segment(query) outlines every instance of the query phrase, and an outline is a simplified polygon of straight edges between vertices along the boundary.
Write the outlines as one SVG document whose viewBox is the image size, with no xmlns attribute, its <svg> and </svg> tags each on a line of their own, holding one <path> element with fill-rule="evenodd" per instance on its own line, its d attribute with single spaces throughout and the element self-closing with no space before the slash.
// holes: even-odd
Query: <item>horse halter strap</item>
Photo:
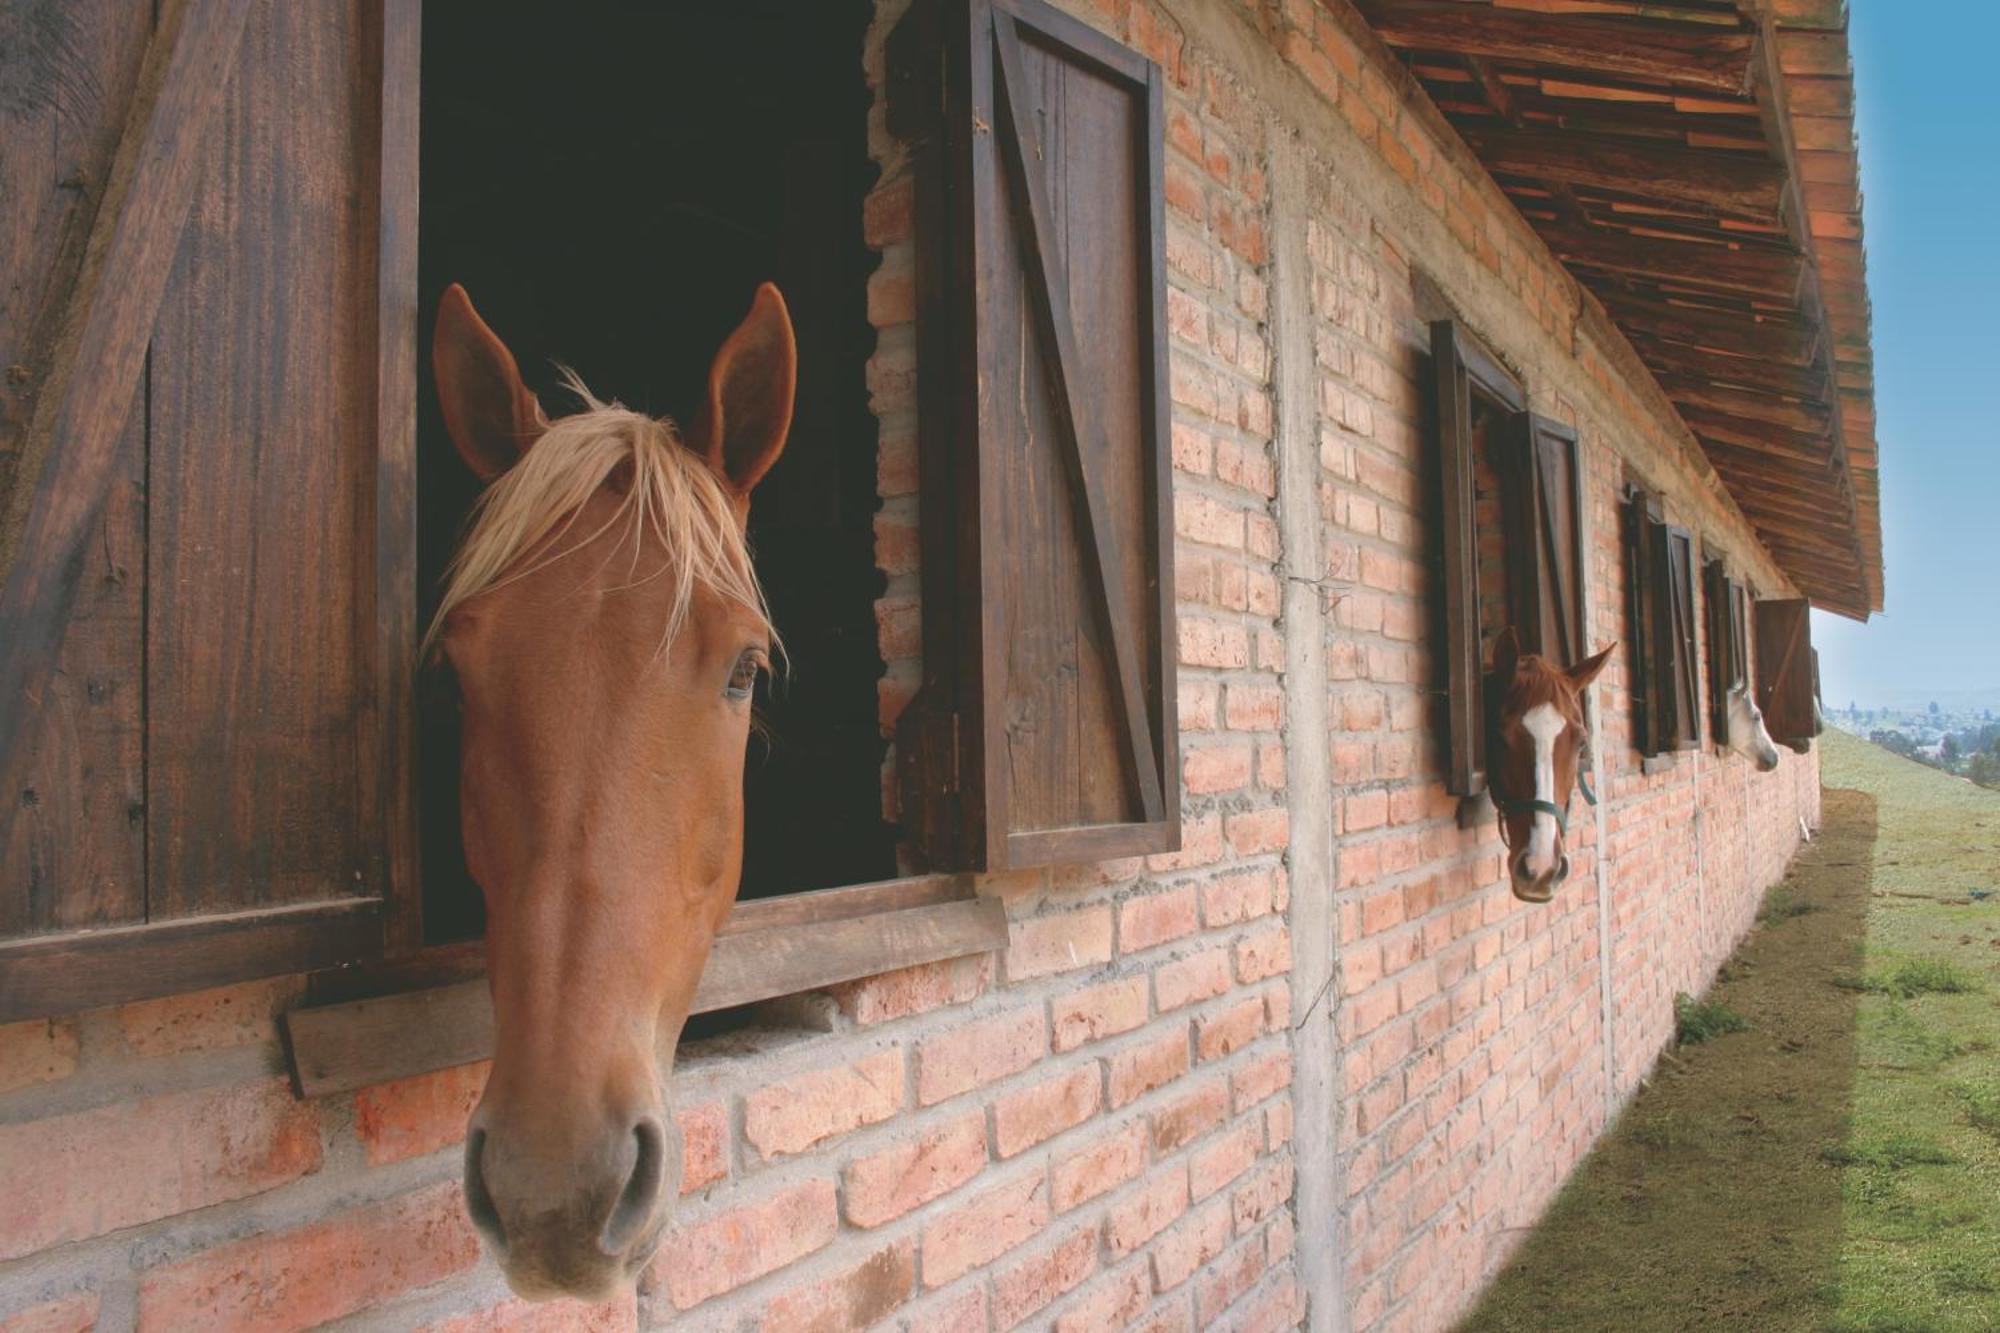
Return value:
<svg viewBox="0 0 2000 1333">
<path fill-rule="evenodd" d="M 1513 846 L 1508 840 L 1505 816 L 1511 813 L 1547 813 L 1556 820 L 1559 830 L 1567 836 L 1567 808 L 1538 798 L 1522 799 L 1503 799 L 1495 792 L 1494 799 L 1502 843 L 1511 850 Z M 1575 780 L 1576 788 L 1582 792 L 1588 806 L 1595 807 L 1599 802 L 1587 776 L 1590 753 L 1587 741 L 1579 756 L 1580 764 Z"/>
</svg>

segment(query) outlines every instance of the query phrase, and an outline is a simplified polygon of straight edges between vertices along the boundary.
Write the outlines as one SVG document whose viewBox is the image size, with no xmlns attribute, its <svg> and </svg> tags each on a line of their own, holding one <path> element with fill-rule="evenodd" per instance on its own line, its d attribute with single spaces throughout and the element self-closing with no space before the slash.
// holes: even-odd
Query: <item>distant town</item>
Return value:
<svg viewBox="0 0 2000 1333">
<path fill-rule="evenodd" d="M 2000 788 L 2000 715 L 1993 707 L 1932 700 L 1922 707 L 1863 707 L 1856 704 L 1826 709 L 1827 721 L 1845 732 L 1862 737 L 1895 753 L 1961 777 L 1985 787 Z"/>
</svg>

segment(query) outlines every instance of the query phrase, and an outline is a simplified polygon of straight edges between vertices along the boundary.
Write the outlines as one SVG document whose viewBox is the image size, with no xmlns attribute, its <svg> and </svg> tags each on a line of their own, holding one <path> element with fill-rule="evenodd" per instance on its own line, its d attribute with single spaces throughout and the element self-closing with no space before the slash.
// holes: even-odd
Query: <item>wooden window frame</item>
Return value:
<svg viewBox="0 0 2000 1333">
<path fill-rule="evenodd" d="M 369 502 L 376 538 L 356 579 L 373 596 L 368 687 L 357 711 L 364 785 L 357 808 L 375 812 L 382 835 L 371 849 L 365 892 L 264 909 L 0 941 L 0 1023 L 51 1016 L 279 975 L 306 974 L 306 1004 L 285 1021 L 295 1070 L 323 1067 L 343 1028 L 360 1020 L 351 1006 L 358 995 L 374 996 L 374 1010 L 448 1018 L 465 1010 L 466 985 L 484 995 L 484 940 L 425 946 L 416 831 L 412 666 L 417 642 L 414 479 L 418 340 L 417 229 L 421 16 L 418 0 L 379 0 L 374 29 L 363 40 L 379 43 L 378 139 L 365 166 L 375 184 L 376 462 Z M 738 903 L 727 918 L 698 994 L 697 1012 L 738 1005 L 928 962 L 1003 948 L 1009 935 L 1002 904 L 978 897 L 965 876 L 924 875 Z M 173 62 L 158 97 L 185 113 L 188 96 L 220 102 L 220 89 L 191 85 L 205 52 L 234 41 L 231 31 L 187 25 L 154 39 L 158 56 Z M 39 668 L 24 648 L 54 649 L 18 636 L 4 656 L 8 672 Z M 468 1029 L 457 1023 L 406 1039 L 406 1050 L 430 1040 L 465 1045 Z M 201 136 L 189 132 L 172 141 L 178 154 L 193 161 Z"/>
<path fill-rule="evenodd" d="M 929 322 L 918 385 L 920 415 L 953 429 L 927 429 L 920 506 L 924 679 L 897 732 L 907 828 L 937 873 L 738 902 L 718 933 L 691 1012 L 710 1012 L 1006 946 L 1009 931 L 1003 904 L 977 894 L 972 872 L 1064 860 L 1096 860 L 1177 849 L 1180 813 L 1173 618 L 1171 476 L 1165 318 L 1163 77 L 1154 63 L 1036 0 L 950 0 L 920 6 L 891 39 L 891 131 L 909 136 L 909 78 L 941 77 L 936 42 L 946 41 L 953 59 L 993 68 L 991 84 L 960 69 L 956 106 L 944 104 L 946 132 L 917 143 L 919 323 Z M 1134 150 L 1151 246 L 1143 258 L 1152 304 L 1140 317 L 1149 474 L 1152 615 L 1158 617 L 1153 695 L 1134 708 L 1132 663 L 1123 661 L 1123 708 L 1147 716 L 1128 736 L 1145 818 L 1139 822 L 1004 835 L 1004 787 L 993 800 L 984 733 L 998 723 L 982 705 L 981 608 L 1002 571 L 982 567 L 977 537 L 978 493 L 955 439 L 976 438 L 977 396 L 951 366 L 977 367 L 979 353 L 963 310 L 927 305 L 971 290 L 970 195 L 960 182 L 975 153 L 1007 155 L 1018 206 L 1010 222 L 1031 236 L 1047 232 L 1048 212 L 1021 157 L 1026 123 L 1004 100 L 1009 83 L 1018 85 L 1023 22 L 1033 24 L 1035 38 L 1131 90 L 1145 108 Z M 312 979 L 307 1006 L 285 1016 L 287 1047 L 300 1094 L 324 1095 L 483 1058 L 491 1052 L 492 1020 L 480 942 L 466 942 Z M 1061 344 L 1067 332 L 1066 295 L 1044 274 L 1039 315 L 1047 343 Z M 1084 397 L 1071 390 L 1066 425 L 1074 466 L 1083 467 Z M 993 124 L 1009 109 L 1015 122 L 973 144 L 951 129 L 955 109 L 958 125 Z M 1116 595 L 1099 566 L 1096 593 L 1117 625 Z M 1104 560 L 1103 529 L 1085 512 L 1079 525 L 1096 533 L 1098 559 Z"/>
<path fill-rule="evenodd" d="M 1708 643 L 1711 737 L 1720 749 L 1726 749 L 1729 741 L 1728 726 L 1729 716 L 1728 697 L 1730 690 L 1750 684 L 1747 595 L 1744 584 L 1728 572 L 1726 561 L 1719 555 L 1706 560 L 1704 567 L 1705 609 Z"/>
</svg>

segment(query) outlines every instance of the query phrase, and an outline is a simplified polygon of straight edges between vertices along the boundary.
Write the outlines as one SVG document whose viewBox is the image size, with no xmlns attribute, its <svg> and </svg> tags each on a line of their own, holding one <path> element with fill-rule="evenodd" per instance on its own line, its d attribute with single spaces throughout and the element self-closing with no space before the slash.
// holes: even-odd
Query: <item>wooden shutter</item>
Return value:
<svg viewBox="0 0 2000 1333">
<path fill-rule="evenodd" d="M 1168 850 L 1179 845 L 1179 808 L 1166 351 L 1161 72 L 1146 59 L 1034 0 L 939 0 L 918 5 L 891 41 L 893 130 L 918 139 L 919 300 L 924 686 L 899 727 L 906 813 L 934 868 L 995 869 Z"/>
<path fill-rule="evenodd" d="M 1805 599 L 1757 600 L 1754 610 L 1758 702 L 1765 716 L 1766 726 L 1773 739 L 1803 752 L 1815 733 L 1813 669 L 1809 606 Z"/>
<path fill-rule="evenodd" d="M 1712 738 L 1719 743 L 1728 743 L 1728 695 L 1731 690 L 1747 684 L 1750 678 L 1746 623 L 1747 594 L 1742 583 L 1727 573 L 1725 563 L 1719 558 L 1705 563 L 1705 611 L 1709 650 Z"/>
<path fill-rule="evenodd" d="M 1514 432 L 1517 447 L 1515 501 L 1507 538 L 1514 602 L 1511 618 L 1519 634 L 1522 648 L 1569 667 L 1589 654 L 1584 644 L 1581 521 L 1582 504 L 1580 451 L 1577 433 L 1558 421 L 1530 412 L 1519 415 Z"/>
<path fill-rule="evenodd" d="M 1477 339 L 1454 320 L 1440 320 L 1431 325 L 1435 419 L 1438 436 L 1444 601 L 1445 710 L 1447 726 L 1446 787 L 1453 794 L 1473 797 L 1486 789 L 1484 663 L 1482 655 L 1476 506 L 1475 403 L 1480 400 L 1511 415 L 1525 411 L 1525 395 L 1519 383 Z"/>
<path fill-rule="evenodd" d="M 1661 698 L 1670 702 L 1671 718 L 1666 731 L 1673 749 L 1692 748 L 1699 744 L 1699 681 L 1695 619 L 1693 536 L 1688 530 L 1671 526 L 1664 528 L 1664 575 L 1660 589 L 1664 615 L 1661 625 L 1666 673 L 1660 684 Z"/>
<path fill-rule="evenodd" d="M 55 226 L 3 261 L 40 277 L 40 305 L 3 311 L 10 363 L 29 368 L 8 426 L 23 427 L 17 467 L 0 475 L 11 541 L 0 555 L 0 773 L 0 1021 L 349 960 L 381 950 L 407 840 L 405 686 L 412 635 L 410 467 L 414 410 L 417 9 L 415 0 L 256 5 L 246 0 L 97 0 L 63 8 L 67 53 L 92 69 L 52 78 L 34 42 L 0 51 L 0 82 L 32 91 L 24 116 L 51 129 L 48 137 L 14 123 L 4 187 L 73 212 L 87 246 Z"/>
</svg>

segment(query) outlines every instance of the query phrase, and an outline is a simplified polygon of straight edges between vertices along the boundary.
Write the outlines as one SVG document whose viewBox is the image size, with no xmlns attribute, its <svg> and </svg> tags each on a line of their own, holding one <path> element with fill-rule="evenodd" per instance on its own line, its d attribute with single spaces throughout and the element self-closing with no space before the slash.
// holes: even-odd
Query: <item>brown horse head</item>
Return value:
<svg viewBox="0 0 2000 1333">
<path fill-rule="evenodd" d="M 460 683 L 462 827 L 468 867 L 486 897 L 488 966 L 496 1031 L 493 1069 L 468 1131 L 464 1170 L 468 1210 L 518 1293 L 606 1296 L 631 1279 L 652 1254 L 678 1195 L 682 1149 L 666 1091 L 674 1051 L 715 933 L 737 892 L 743 829 L 741 791 L 753 685 L 771 650 L 771 629 L 743 536 L 751 489 L 781 453 L 792 414 L 796 351 L 786 307 L 768 284 L 713 360 L 706 402 L 685 438 L 668 422 L 597 401 L 571 379 L 587 410 L 550 423 L 502 344 L 455 285 L 442 299 L 433 360 L 446 422 L 461 456 L 489 484 L 450 573 L 433 634 Z"/>
<path fill-rule="evenodd" d="M 1510 626 L 1496 640 L 1492 670 L 1493 706 L 1489 759 L 1490 786 L 1499 815 L 1503 840 L 1510 850 L 1509 868 L 1513 894 L 1524 901 L 1544 903 L 1567 877 L 1571 863 L 1564 847 L 1568 803 L 1577 783 L 1579 761 L 1589 737 L 1583 693 L 1605 665 L 1616 644 L 1564 671 L 1538 655 L 1520 653 L 1515 632 Z"/>
</svg>

